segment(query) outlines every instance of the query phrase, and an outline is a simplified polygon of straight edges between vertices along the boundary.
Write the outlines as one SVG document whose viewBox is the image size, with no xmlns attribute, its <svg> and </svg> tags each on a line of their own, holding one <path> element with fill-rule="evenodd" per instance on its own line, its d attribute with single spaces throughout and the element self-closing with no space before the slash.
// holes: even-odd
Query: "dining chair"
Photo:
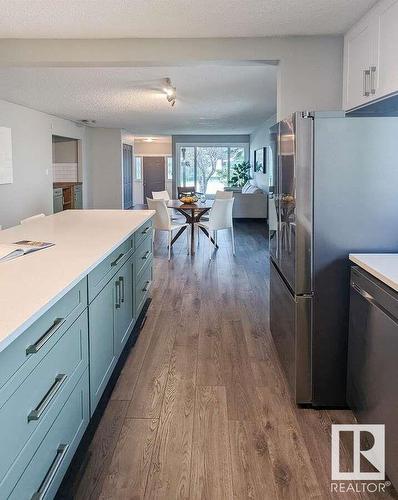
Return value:
<svg viewBox="0 0 398 500">
<path fill-rule="evenodd" d="M 21 220 L 20 223 L 23 224 L 28 223 L 36 219 L 45 217 L 45 214 L 41 213 L 36 215 L 35 215 Z"/>
<path fill-rule="evenodd" d="M 215 199 L 229 199 L 233 198 L 233 191 L 225 191 L 217 190 L 215 194 Z"/>
<path fill-rule="evenodd" d="M 220 230 L 229 229 L 231 233 L 232 252 L 235 256 L 234 228 L 233 227 L 232 210 L 234 201 L 234 197 L 227 199 L 216 198 L 209 214 L 209 222 L 200 222 L 197 224 L 207 230 L 209 234 L 209 259 L 211 260 L 213 248 L 213 244 L 210 239 L 211 235 L 215 243 L 217 243 L 217 232 Z"/>
<path fill-rule="evenodd" d="M 152 191 L 152 197 L 154 200 L 157 199 L 161 199 L 165 201 L 169 201 L 170 199 L 170 197 L 167 190 L 163 190 L 165 191 Z"/>
<path fill-rule="evenodd" d="M 231 199 L 233 196 L 233 192 L 231 191 L 225 191 L 217 190 L 215 194 L 215 199 Z M 208 215 L 204 215 L 201 219 L 203 221 L 209 221 L 209 217 Z M 199 234 L 199 227 L 198 229 L 198 236 Z"/>
<path fill-rule="evenodd" d="M 166 202 L 170 201 L 170 197 L 168 191 L 166 190 L 162 191 L 155 192 L 157 191 L 152 191 L 152 198 L 158 200 L 160 199 L 165 201 Z M 173 209 L 172 208 L 168 208 L 168 211 L 170 216 L 172 220 L 177 220 L 176 216 L 175 218 L 175 213 Z"/>
<path fill-rule="evenodd" d="M 171 254 L 171 248 L 172 234 L 174 230 L 179 230 L 185 226 L 187 234 L 187 252 L 189 255 L 189 224 L 185 223 L 181 224 L 176 224 L 172 223 L 169 214 L 166 203 L 163 199 L 153 199 L 147 198 L 147 204 L 149 209 L 156 211 L 153 221 L 153 239 L 156 231 L 168 231 L 168 259 L 170 262 Z"/>
</svg>

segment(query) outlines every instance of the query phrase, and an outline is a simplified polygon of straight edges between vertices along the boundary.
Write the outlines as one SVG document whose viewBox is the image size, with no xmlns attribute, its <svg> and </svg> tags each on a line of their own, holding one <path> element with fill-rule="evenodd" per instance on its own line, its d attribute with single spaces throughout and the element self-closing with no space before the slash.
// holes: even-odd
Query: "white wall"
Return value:
<svg viewBox="0 0 398 500">
<path fill-rule="evenodd" d="M 73 123 L 37 111 L 0 100 L 0 126 L 11 127 L 14 182 L 10 184 L 0 185 L 0 225 L 4 228 L 18 224 L 20 220 L 31 215 L 39 213 L 51 214 L 53 210 L 52 171 L 52 134 L 61 135 L 82 139 L 83 147 L 82 155 L 85 155 L 84 141 L 85 133 L 84 127 L 78 127 Z M 87 172 L 83 172 L 84 177 Z"/>
<path fill-rule="evenodd" d="M 89 161 L 90 185 L 92 196 L 92 207 L 102 209 L 122 209 L 122 129 L 96 128 L 87 128 L 87 142 Z"/>
<path fill-rule="evenodd" d="M 149 143 L 138 141 L 134 141 L 134 150 L 136 155 L 141 156 L 164 156 L 172 154 L 172 146 L 171 141 L 169 142 L 156 143 L 156 142 Z"/>
<path fill-rule="evenodd" d="M 250 162 L 253 167 L 254 165 L 254 151 L 261 148 L 268 146 L 270 142 L 269 132 L 269 128 L 275 124 L 277 120 L 276 114 L 270 118 L 250 135 Z M 269 168 L 270 158 L 267 158 L 267 177 L 269 173 Z"/>
</svg>

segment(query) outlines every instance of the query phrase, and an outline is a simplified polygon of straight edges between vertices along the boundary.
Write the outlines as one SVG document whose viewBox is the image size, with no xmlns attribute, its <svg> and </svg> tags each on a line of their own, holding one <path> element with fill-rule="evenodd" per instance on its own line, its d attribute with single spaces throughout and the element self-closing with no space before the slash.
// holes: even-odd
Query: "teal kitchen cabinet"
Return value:
<svg viewBox="0 0 398 500">
<path fill-rule="evenodd" d="M 56 213 L 63 211 L 63 189 L 61 188 L 54 188 L 53 191 L 53 212 Z"/>
<path fill-rule="evenodd" d="M 75 184 L 73 187 L 73 208 L 76 209 L 82 209 L 83 207 L 82 187 L 82 185 L 80 184 Z"/>
<path fill-rule="evenodd" d="M 132 255 L 120 268 L 89 306 L 90 365 L 90 387 L 91 413 L 93 413 L 109 380 L 123 347 L 127 340 L 134 323 L 133 312 L 133 274 L 134 256 Z"/>
<path fill-rule="evenodd" d="M 90 392 L 91 414 L 93 413 L 108 382 L 116 362 L 116 355 L 114 345 L 114 312 L 116 305 L 116 289 L 119 285 L 119 281 L 112 278 L 92 302 L 89 307 L 89 330 L 90 348 L 89 352 L 90 358 Z"/>
<path fill-rule="evenodd" d="M 86 369 L 52 426 L 43 440 L 8 498 L 12 500 L 30 499 L 35 500 L 50 500 L 54 497 L 88 424 L 89 419 L 88 384 L 88 374 Z"/>
<path fill-rule="evenodd" d="M 115 350 L 118 357 L 121 353 L 126 342 L 134 322 L 133 309 L 133 278 L 134 256 L 131 256 L 122 267 L 117 274 L 118 285 L 116 286 L 115 291 L 117 294 L 115 304 L 114 332 Z"/>
</svg>

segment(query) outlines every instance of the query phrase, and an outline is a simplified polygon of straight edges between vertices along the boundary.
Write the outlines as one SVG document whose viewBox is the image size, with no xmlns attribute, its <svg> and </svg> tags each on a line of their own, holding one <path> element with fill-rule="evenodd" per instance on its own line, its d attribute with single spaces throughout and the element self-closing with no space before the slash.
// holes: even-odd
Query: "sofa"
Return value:
<svg viewBox="0 0 398 500">
<path fill-rule="evenodd" d="M 233 218 L 257 218 L 266 219 L 268 216 L 268 182 L 267 175 L 259 172 L 256 172 L 253 179 L 251 179 L 241 188 L 227 188 L 225 189 L 233 191 L 234 202 L 233 211 Z"/>
</svg>

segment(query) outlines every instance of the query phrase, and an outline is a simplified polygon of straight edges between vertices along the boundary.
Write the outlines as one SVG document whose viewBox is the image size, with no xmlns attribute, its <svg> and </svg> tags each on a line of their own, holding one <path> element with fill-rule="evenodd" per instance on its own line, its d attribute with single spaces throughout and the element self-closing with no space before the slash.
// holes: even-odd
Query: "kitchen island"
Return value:
<svg viewBox="0 0 398 500">
<path fill-rule="evenodd" d="M 139 316 L 147 300 L 152 280 L 152 223 L 153 211 L 73 210 L 35 220 L 27 224 L 0 232 L 0 243 L 11 243 L 23 240 L 45 241 L 55 243 L 52 247 L 0 264 L 0 442 L 0 498 L 53 498 L 92 416 L 101 398 Z"/>
</svg>

